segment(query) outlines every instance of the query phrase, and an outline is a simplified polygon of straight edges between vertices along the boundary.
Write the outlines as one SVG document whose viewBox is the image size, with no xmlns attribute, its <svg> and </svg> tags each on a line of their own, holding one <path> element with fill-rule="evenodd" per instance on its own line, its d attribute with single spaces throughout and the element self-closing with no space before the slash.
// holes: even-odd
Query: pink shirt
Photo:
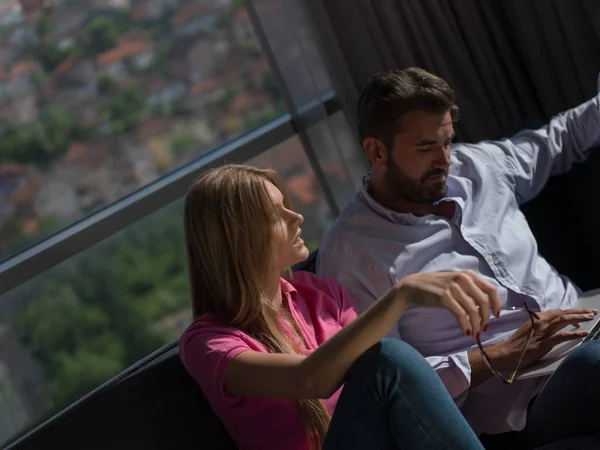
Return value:
<svg viewBox="0 0 600 450">
<path fill-rule="evenodd" d="M 215 314 L 205 314 L 193 322 L 185 331 L 180 340 L 180 353 L 182 361 L 187 370 L 200 386 L 216 414 L 220 418 L 231 437 L 236 441 L 240 450 L 260 449 L 279 450 L 304 450 L 308 448 L 308 441 L 294 400 L 250 398 L 233 395 L 224 389 L 224 373 L 229 362 L 243 351 L 267 352 L 266 348 L 259 342 L 241 331 L 227 327 Z M 354 302 L 338 282 L 330 278 L 321 277 L 305 272 L 296 272 L 293 281 L 281 280 L 282 291 L 309 347 L 308 355 L 356 317 Z M 331 413 L 334 409 L 341 392 L 341 388 L 325 402 Z"/>
</svg>

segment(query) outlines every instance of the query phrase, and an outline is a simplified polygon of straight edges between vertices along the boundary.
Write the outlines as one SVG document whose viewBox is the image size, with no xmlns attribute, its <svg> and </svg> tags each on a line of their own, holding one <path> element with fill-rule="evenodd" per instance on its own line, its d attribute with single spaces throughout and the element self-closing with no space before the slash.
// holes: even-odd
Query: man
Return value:
<svg viewBox="0 0 600 450">
<path fill-rule="evenodd" d="M 552 119 L 546 128 L 524 131 L 507 140 L 453 145 L 453 123 L 459 116 L 453 91 L 443 80 L 420 69 L 412 68 L 375 75 L 364 87 L 358 103 L 358 135 L 372 167 L 359 192 L 336 221 L 322 243 L 317 264 L 317 273 L 336 278 L 347 288 L 362 312 L 402 277 L 413 273 L 452 270 L 471 270 L 495 284 L 505 307 L 526 305 L 537 314 L 533 339 L 526 351 L 520 367 L 531 366 L 559 342 L 583 338 L 586 334 L 575 329 L 578 323 L 592 319 L 597 311 L 572 309 L 579 292 L 569 280 L 559 275 L 537 252 L 536 240 L 518 206 L 538 195 L 550 176 L 568 171 L 574 162 L 584 161 L 590 148 L 600 145 L 600 113 L 597 97 Z M 443 311 L 412 308 L 402 318 L 393 334 L 414 346 L 430 361 L 477 434 L 497 434 L 525 428 L 520 437 L 537 445 L 590 431 L 590 420 L 583 417 L 582 403 L 595 403 L 593 414 L 600 415 L 600 382 L 586 383 L 590 375 L 600 379 L 600 346 L 595 341 L 579 347 L 577 357 L 565 362 L 541 395 L 537 396 L 548 378 L 535 378 L 506 384 L 493 376 L 473 338 L 480 338 L 493 369 L 512 372 L 526 346 L 531 326 L 527 311 L 504 311 L 478 336 L 463 336 L 451 315 Z"/>
</svg>

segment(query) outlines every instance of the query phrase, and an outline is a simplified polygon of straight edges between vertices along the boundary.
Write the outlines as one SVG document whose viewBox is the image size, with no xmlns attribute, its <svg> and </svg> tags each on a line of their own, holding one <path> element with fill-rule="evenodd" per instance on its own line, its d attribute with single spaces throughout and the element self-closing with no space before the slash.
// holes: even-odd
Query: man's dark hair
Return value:
<svg viewBox="0 0 600 450">
<path fill-rule="evenodd" d="M 393 145 L 394 136 L 400 131 L 400 124 L 399 119 L 405 114 L 414 110 L 419 110 L 430 113 L 443 114 L 449 111 L 454 122 L 459 118 L 459 109 L 455 102 L 455 93 L 444 80 L 419 68 L 408 68 L 400 70 L 394 70 L 373 75 L 363 87 L 358 101 L 357 110 L 358 133 L 361 144 L 366 137 L 374 137 L 381 140 L 389 149 Z"/>
</svg>

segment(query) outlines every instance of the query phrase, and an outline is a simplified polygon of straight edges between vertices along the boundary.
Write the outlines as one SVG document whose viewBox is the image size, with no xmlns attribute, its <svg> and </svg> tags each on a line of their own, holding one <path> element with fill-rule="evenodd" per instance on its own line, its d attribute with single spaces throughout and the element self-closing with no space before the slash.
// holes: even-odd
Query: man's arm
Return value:
<svg viewBox="0 0 600 450">
<path fill-rule="evenodd" d="M 476 349 L 478 350 L 473 350 L 468 353 L 468 358 L 469 364 L 471 368 L 471 380 L 470 387 L 474 387 L 482 383 L 491 377 L 492 373 L 489 369 L 485 363 L 481 354 L 480 350 Z"/>
<path fill-rule="evenodd" d="M 383 274 L 379 274 L 368 265 L 359 265 L 344 257 L 337 251 L 324 247 L 327 251 L 320 250 L 317 265 L 317 274 L 324 276 L 328 276 L 338 280 L 354 300 L 359 314 L 363 312 L 376 301 L 378 292 L 385 292 L 393 285 L 390 279 Z M 464 351 L 444 356 L 433 356 L 425 358 L 436 372 L 453 398 L 457 398 L 469 388 L 486 380 L 491 374 L 482 360 L 478 349 L 471 352 Z M 397 327 L 392 327 L 385 337 L 401 339 L 399 332 Z M 389 280 L 389 286 L 385 285 L 386 280 Z"/>
<path fill-rule="evenodd" d="M 598 97 L 594 98 L 577 107 L 559 114 L 551 119 L 547 126 L 534 130 L 524 130 L 509 139 L 498 141 L 487 141 L 474 145 L 465 145 L 479 151 L 478 156 L 484 159 L 512 185 L 518 202 L 522 204 L 534 198 L 543 188 L 551 176 L 566 173 L 574 163 L 581 163 L 587 158 L 590 149 L 600 145 L 600 114 Z"/>
</svg>

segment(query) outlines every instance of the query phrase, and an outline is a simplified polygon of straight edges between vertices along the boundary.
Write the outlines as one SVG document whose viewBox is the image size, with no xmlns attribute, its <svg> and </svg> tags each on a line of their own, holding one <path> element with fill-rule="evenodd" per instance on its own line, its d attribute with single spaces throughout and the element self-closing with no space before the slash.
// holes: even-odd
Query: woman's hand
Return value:
<svg viewBox="0 0 600 450">
<path fill-rule="evenodd" d="M 490 308 L 497 317 L 500 313 L 501 304 L 496 287 L 472 271 L 462 271 L 460 272 L 442 272 L 420 273 L 407 276 L 398 282 L 397 287 L 402 296 L 408 303 L 428 307 L 443 307 L 454 313 L 465 335 L 477 335 L 480 331 L 486 329 L 490 318 Z"/>
</svg>

